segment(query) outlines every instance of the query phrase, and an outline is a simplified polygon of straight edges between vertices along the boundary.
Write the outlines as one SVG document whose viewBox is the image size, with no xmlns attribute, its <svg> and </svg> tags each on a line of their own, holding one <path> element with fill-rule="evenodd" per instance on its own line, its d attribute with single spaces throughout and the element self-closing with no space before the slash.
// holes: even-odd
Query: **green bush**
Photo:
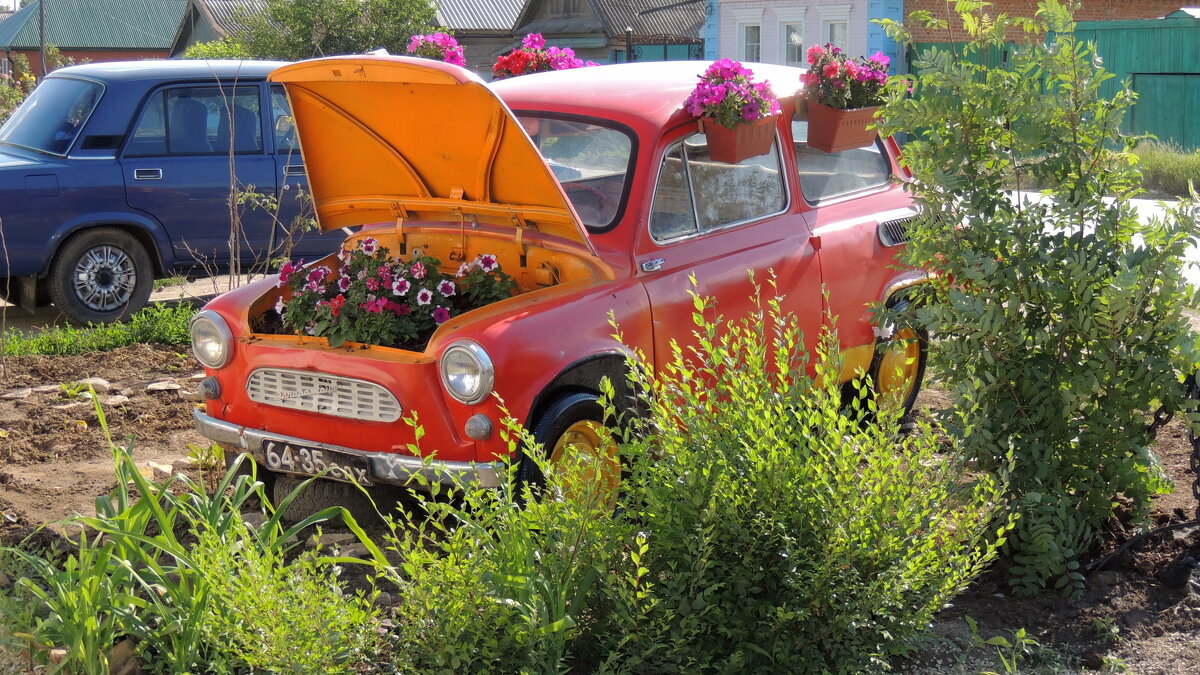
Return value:
<svg viewBox="0 0 1200 675">
<path fill-rule="evenodd" d="M 1200 150 L 1189 152 L 1185 151 L 1176 144 L 1153 141 L 1142 141 L 1134 148 L 1142 178 L 1142 186 L 1146 189 L 1186 198 L 1190 193 L 1189 185 L 1200 190 Z"/>
<path fill-rule="evenodd" d="M 1101 68 L 1091 46 L 1076 41 L 1069 9 L 1054 0 L 1040 3 L 1036 20 L 985 16 L 985 3 L 959 0 L 969 42 L 953 51 L 933 47 L 919 52 L 914 65 L 921 74 L 894 79 L 881 118 L 881 132 L 914 134 L 901 159 L 915 179 L 906 185 L 925 215 L 912 226 L 903 261 L 932 273 L 932 283 L 918 286 L 917 321 L 937 337 L 932 361 L 944 374 L 958 414 L 950 426 L 982 466 L 996 466 L 1001 458 L 1015 454 L 1007 500 L 1020 517 L 1010 543 L 1012 585 L 1029 594 L 1050 582 L 1072 594 L 1083 591 L 1078 558 L 1088 551 L 1122 496 L 1140 510 L 1169 486 L 1148 446 L 1146 411 L 1161 402 L 1180 410 L 1185 404 L 1179 375 L 1195 369 L 1200 353 L 1182 310 L 1195 301 L 1182 272 L 1186 250 L 1200 242 L 1199 210 L 1195 201 L 1183 201 L 1160 219 L 1141 224 L 1129 201 L 1140 183 L 1120 125 L 1133 97 L 1125 88 L 1108 100 L 1098 94 L 1112 75 Z M 1006 188 L 1033 183 L 1044 187 L 1037 203 L 1017 202 Z M 905 26 L 884 21 L 889 34 L 907 46 L 915 42 Z M 1004 67 L 987 67 L 980 55 L 1003 48 L 1008 55 Z M 946 23 L 919 11 L 908 22 L 945 30 Z M 1010 43 L 1021 29 L 1028 31 L 1029 41 Z"/>
<path fill-rule="evenodd" d="M 188 305 L 169 306 L 155 303 L 132 315 L 126 323 L 90 324 L 84 327 L 58 326 L 38 332 L 25 333 L 19 330 L 9 330 L 3 337 L 3 356 L 44 355 L 67 355 L 110 350 L 136 343 L 146 343 L 170 345 L 185 345 L 190 343 L 189 323 L 196 310 Z"/>
<path fill-rule="evenodd" d="M 679 349 L 657 378 L 641 370 L 636 385 L 650 394 L 641 432 L 652 431 L 631 443 L 630 501 L 642 534 L 631 550 L 632 570 L 611 586 L 614 610 L 602 635 L 610 639 L 606 668 L 624 672 L 856 672 L 881 668 L 889 656 L 905 652 L 928 627 L 931 617 L 983 569 L 1004 534 L 991 529 L 1003 487 L 992 476 L 968 476 L 955 452 L 941 453 L 934 431 L 925 423 L 908 436 L 900 434 L 898 409 L 874 410 L 864 389 L 844 411 L 836 361 L 819 353 L 814 378 L 808 377 L 795 318 L 783 315 L 775 298 L 755 317 L 726 325 L 703 325 L 694 351 Z M 877 423 L 863 424 L 855 407 L 876 413 Z M 698 321 L 708 304 L 696 299 Z M 827 335 L 824 350 L 836 345 L 836 337 Z"/>
<path fill-rule="evenodd" d="M 138 660 L 160 672 L 321 672 L 348 671 L 368 661 L 375 643 L 374 612 L 364 597 L 344 593 L 336 586 L 334 561 L 305 554 L 290 563 L 284 558 L 301 528 L 340 516 L 365 540 L 360 527 L 337 507 L 326 509 L 285 530 L 262 494 L 262 484 L 231 467 L 211 496 L 199 485 L 179 475 L 162 485 L 150 483 L 138 472 L 129 449 L 112 446 L 117 486 L 112 494 L 97 500 L 95 517 L 76 517 L 63 523 L 72 543 L 64 556 L 16 547 L 3 549 L 15 587 L 0 594 L 5 626 L 17 649 L 30 646 L 34 662 L 44 663 L 52 646 L 68 650 L 63 666 L 68 672 L 107 673 L 114 644 L 127 637 L 135 641 Z M 255 529 L 247 525 L 241 514 L 253 497 L 268 508 L 266 522 Z"/>
</svg>

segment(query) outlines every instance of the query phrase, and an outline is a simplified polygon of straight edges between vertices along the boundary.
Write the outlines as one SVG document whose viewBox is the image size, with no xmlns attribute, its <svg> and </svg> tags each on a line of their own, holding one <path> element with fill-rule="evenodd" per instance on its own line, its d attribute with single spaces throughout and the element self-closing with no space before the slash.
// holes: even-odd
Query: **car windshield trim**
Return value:
<svg viewBox="0 0 1200 675">
<path fill-rule="evenodd" d="M 42 82 L 0 128 L 0 145 L 22 149 L 53 157 L 66 157 L 74 146 L 106 90 L 104 83 L 93 79 L 74 76 L 50 76 Z M 29 128 L 28 124 L 44 123 L 48 120 L 68 118 L 72 113 L 79 119 L 69 128 L 61 128 L 54 132 L 55 143 L 52 147 L 18 142 L 12 139 L 13 135 L 23 132 L 33 134 L 45 129 Z M 80 90 L 67 108 L 60 110 L 46 110 L 38 112 L 31 118 L 33 107 L 45 97 L 58 94 L 59 83 L 67 82 L 91 85 L 88 89 Z M 86 111 L 71 109 L 83 102 L 79 94 L 90 93 L 92 97 Z M 49 89 L 43 89 L 49 84 L 54 86 Z M 55 148 L 61 148 L 61 152 L 56 152 Z"/>
<path fill-rule="evenodd" d="M 600 234 L 608 232 L 615 228 L 623 218 L 627 207 L 631 189 L 633 172 L 639 148 L 638 136 L 631 127 L 607 118 L 576 114 L 528 109 L 513 110 L 513 115 L 520 121 L 531 118 L 587 124 L 592 125 L 620 133 L 629 140 L 628 159 L 624 169 L 624 179 L 618 202 L 613 210 L 611 218 L 604 224 L 591 224 L 581 222 L 589 234 Z M 547 158 L 546 162 L 564 189 L 568 181 L 564 182 L 554 171 L 555 161 Z M 604 177 L 598 172 L 581 178 L 585 180 Z M 617 176 L 620 172 L 614 170 L 603 174 L 609 176 Z"/>
</svg>

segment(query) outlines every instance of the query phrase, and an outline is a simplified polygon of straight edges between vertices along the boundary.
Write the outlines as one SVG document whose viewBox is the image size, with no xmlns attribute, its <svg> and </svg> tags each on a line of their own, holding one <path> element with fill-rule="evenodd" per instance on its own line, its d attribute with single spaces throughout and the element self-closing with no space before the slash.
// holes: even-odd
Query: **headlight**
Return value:
<svg viewBox="0 0 1200 675">
<path fill-rule="evenodd" d="M 210 310 L 203 310 L 195 315 L 190 322 L 192 349 L 195 356 L 204 366 L 215 369 L 225 366 L 229 361 L 232 353 L 233 341 L 233 336 L 225 320 L 216 313 Z"/>
<path fill-rule="evenodd" d="M 482 347 L 472 341 L 461 341 L 453 344 L 444 351 L 440 359 L 440 372 L 443 385 L 452 396 L 463 403 L 470 404 L 478 402 L 492 392 L 494 384 L 494 369 L 490 358 Z"/>
</svg>

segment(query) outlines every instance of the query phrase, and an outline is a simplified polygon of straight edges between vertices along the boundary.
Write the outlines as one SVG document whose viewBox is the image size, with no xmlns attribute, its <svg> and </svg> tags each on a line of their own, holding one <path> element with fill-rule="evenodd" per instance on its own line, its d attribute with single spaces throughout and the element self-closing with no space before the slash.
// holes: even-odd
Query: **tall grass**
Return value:
<svg viewBox="0 0 1200 675">
<path fill-rule="evenodd" d="M 89 324 L 81 328 L 68 325 L 52 327 L 38 332 L 13 329 L 6 332 L 3 342 L 3 356 L 48 355 L 67 355 L 110 350 L 136 343 L 148 343 L 170 345 L 184 345 L 190 342 L 189 322 L 196 310 L 188 305 L 169 306 L 157 303 L 140 310 L 123 323 L 103 324 Z"/>
<path fill-rule="evenodd" d="M 1134 152 L 1138 158 L 1144 188 L 1181 197 L 1189 196 L 1189 181 L 1200 191 L 1200 150 L 1186 151 L 1176 144 L 1171 142 L 1143 141 L 1135 148 Z"/>
</svg>

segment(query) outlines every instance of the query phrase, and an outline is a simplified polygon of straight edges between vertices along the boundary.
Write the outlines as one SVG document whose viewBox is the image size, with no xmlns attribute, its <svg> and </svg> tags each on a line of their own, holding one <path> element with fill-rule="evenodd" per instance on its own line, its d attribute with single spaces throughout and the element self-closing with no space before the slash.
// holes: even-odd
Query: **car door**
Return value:
<svg viewBox="0 0 1200 675">
<path fill-rule="evenodd" d="M 661 159 L 648 225 L 648 235 L 637 254 L 638 273 L 650 299 L 654 331 L 655 363 L 660 369 L 671 357 L 671 340 L 687 345 L 693 343 L 692 277 L 698 296 L 715 298 L 716 306 L 707 312 L 706 319 L 742 320 L 755 307 L 749 273 L 763 289 L 764 302 L 777 293 L 783 295 L 782 309 L 796 315 L 808 346 L 812 347 L 821 327 L 820 269 L 804 218 L 792 208 L 784 159 L 777 140 L 769 153 L 731 165 L 710 160 L 703 134 L 690 133 L 668 146 Z M 777 292 L 767 284 L 772 270 L 778 282 Z"/>
<path fill-rule="evenodd" d="M 345 231 L 322 232 L 315 227 L 315 213 L 308 190 L 308 184 L 298 138 L 286 93 L 281 85 L 271 85 L 270 90 L 270 118 L 273 129 L 276 182 L 280 187 L 275 237 L 278 254 L 293 258 L 322 256 L 336 250 L 345 237 Z"/>
<path fill-rule="evenodd" d="M 207 84 L 164 87 L 149 95 L 121 155 L 128 204 L 155 217 L 167 230 L 179 266 L 224 266 L 236 258 L 244 264 L 264 262 L 270 257 L 268 247 L 274 218 L 267 210 L 252 206 L 259 197 L 272 195 L 276 190 L 276 170 L 274 158 L 265 152 L 262 123 L 261 86 L 257 84 L 221 85 Z"/>
</svg>

